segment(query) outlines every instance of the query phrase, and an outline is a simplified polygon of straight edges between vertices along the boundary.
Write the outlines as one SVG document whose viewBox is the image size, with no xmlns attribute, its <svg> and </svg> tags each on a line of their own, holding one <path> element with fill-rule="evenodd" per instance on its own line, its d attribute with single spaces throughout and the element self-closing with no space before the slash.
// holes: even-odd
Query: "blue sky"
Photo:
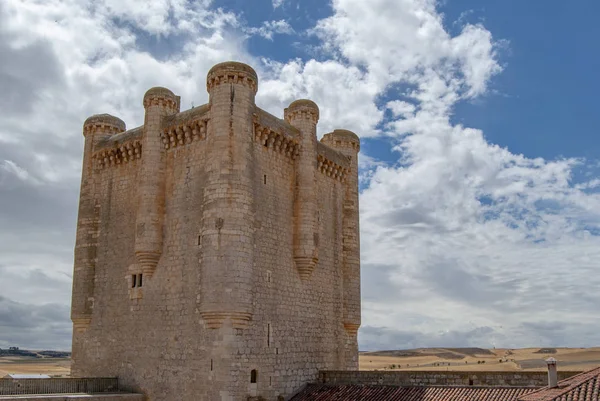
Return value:
<svg viewBox="0 0 600 401">
<path fill-rule="evenodd" d="M 499 50 L 499 61 L 505 66 L 504 71 L 491 82 L 491 93 L 474 101 L 462 102 L 456 105 L 454 121 L 481 128 L 489 141 L 526 156 L 547 158 L 572 157 L 600 158 L 600 136 L 594 134 L 600 124 L 600 117 L 595 100 L 600 90 L 600 81 L 597 77 L 600 66 L 600 55 L 595 38 L 600 37 L 600 26 L 595 22 L 600 9 L 600 3 L 589 0 L 582 0 L 574 2 L 546 1 L 542 4 L 534 1 L 509 0 L 505 1 L 447 0 L 440 3 L 438 10 L 444 14 L 444 24 L 449 32 L 458 33 L 465 22 L 482 23 L 498 39 L 508 41 Z M 295 31 L 302 32 L 313 27 L 317 20 L 331 15 L 333 9 L 327 1 L 288 1 L 273 10 L 271 1 L 220 0 L 213 5 L 241 14 L 250 25 L 258 26 L 265 20 L 285 19 Z M 278 35 L 275 42 L 256 35 L 248 39 L 248 50 L 257 55 L 267 55 L 271 58 L 283 62 L 296 57 L 305 59 L 315 56 L 294 43 L 317 44 L 316 38 L 293 35 Z"/>
<path fill-rule="evenodd" d="M 597 94 L 600 89 L 600 81 L 597 76 L 600 60 L 596 39 L 600 34 L 600 28 L 594 19 L 600 10 L 600 3 L 586 0 L 572 2 L 550 1 L 542 2 L 509 0 L 500 2 L 458 1 L 449 1 L 441 10 L 446 13 L 449 21 L 456 20 L 466 10 L 473 10 L 466 18 L 471 21 L 481 21 L 497 37 L 510 41 L 500 60 L 507 65 L 502 74 L 495 78 L 493 87 L 499 94 L 486 97 L 481 105 L 464 104 L 458 106 L 456 114 L 457 121 L 466 121 L 484 131 L 488 140 L 510 148 L 512 152 L 521 153 L 529 157 L 582 157 L 598 159 L 600 155 L 600 140 L 595 133 L 600 125 L 600 115 L 597 111 Z"/>
<path fill-rule="evenodd" d="M 360 135 L 362 307 L 361 350 L 439 346 L 525 347 L 529 346 L 598 346 L 600 287 L 600 164 L 598 94 L 600 88 L 597 14 L 600 4 L 590 1 L 371 0 L 263 0 L 259 1 L 113 0 L 10 0 L 0 3 L 0 49 L 6 60 L 0 65 L 1 105 L 5 112 L 0 115 L 0 323 L 0 346 L 68 348 L 70 344 L 69 304 L 82 143 L 81 124 L 89 115 L 107 112 L 121 117 L 130 129 L 143 123 L 142 95 L 150 86 L 166 86 L 181 96 L 183 110 L 206 102 L 205 77 L 212 64 L 233 59 L 251 64 L 259 74 L 258 106 L 282 118 L 283 110 L 294 99 L 310 98 L 320 106 L 319 137 L 335 128 L 347 128 Z"/>
</svg>

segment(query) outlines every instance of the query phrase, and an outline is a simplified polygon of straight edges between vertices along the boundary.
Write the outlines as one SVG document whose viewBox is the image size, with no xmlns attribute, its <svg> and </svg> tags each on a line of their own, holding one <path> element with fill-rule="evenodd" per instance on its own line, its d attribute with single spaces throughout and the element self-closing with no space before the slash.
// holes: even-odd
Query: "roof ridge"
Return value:
<svg viewBox="0 0 600 401">
<path fill-rule="evenodd" d="M 548 386 L 543 387 L 524 395 L 521 399 L 525 400 L 532 395 L 541 393 L 545 391 L 558 390 L 563 390 L 561 391 L 556 391 L 549 395 L 553 398 L 547 398 L 548 401 L 556 399 L 562 396 L 585 383 L 590 380 L 596 378 L 600 379 L 600 366 L 597 367 L 580 373 L 558 382 L 558 387 L 549 388 Z M 565 384 L 565 386 L 561 388 L 561 383 Z M 546 401 L 546 398 L 542 399 Z"/>
</svg>

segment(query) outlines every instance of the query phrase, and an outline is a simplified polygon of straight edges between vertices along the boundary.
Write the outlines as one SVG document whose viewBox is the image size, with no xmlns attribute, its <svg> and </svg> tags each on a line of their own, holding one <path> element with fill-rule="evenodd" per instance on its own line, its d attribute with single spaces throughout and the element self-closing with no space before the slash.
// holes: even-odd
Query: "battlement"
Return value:
<svg viewBox="0 0 600 401">
<path fill-rule="evenodd" d="M 301 99 L 291 103 L 284 111 L 285 119 L 280 119 L 256 106 L 253 115 L 254 140 L 266 148 L 281 154 L 293 161 L 298 156 L 300 149 L 299 139 L 302 132 L 289 123 L 294 119 L 307 118 L 317 124 L 319 116 L 318 106 L 310 100 Z M 144 125 L 125 131 L 125 123 L 113 116 L 105 114 L 90 117 L 84 125 L 88 130 L 104 126 L 111 134 L 100 139 L 96 145 L 92 156 L 98 169 L 124 164 L 142 158 L 142 147 L 141 138 L 143 134 Z M 210 103 L 190 109 L 163 117 L 160 122 L 161 128 L 160 137 L 166 151 L 207 139 L 210 119 Z M 325 135 L 317 145 L 315 157 L 320 173 L 337 180 L 342 180 L 349 167 L 348 157 L 338 150 L 347 144 L 357 152 L 360 150 L 360 141 L 357 135 L 347 130 L 337 130 Z M 164 103 L 168 107 L 174 109 L 178 107 L 177 98 L 169 89 L 159 87 L 149 89 L 144 96 L 144 105 Z M 212 74 L 224 76 L 231 71 L 227 68 L 229 64 L 225 63 L 224 67 L 217 68 Z M 236 63 L 232 68 L 234 72 L 238 70 L 255 79 L 255 72 L 245 70 Z"/>
<path fill-rule="evenodd" d="M 102 132 L 108 134 L 114 134 L 122 132 L 126 130 L 126 124 L 120 119 L 109 114 L 98 114 L 90 117 L 85 120 L 83 127 L 84 136 L 89 135 L 87 134 L 98 132 Z"/>
<path fill-rule="evenodd" d="M 209 93 L 216 87 L 222 84 L 231 83 L 241 84 L 250 88 L 255 92 L 258 90 L 258 77 L 256 71 L 251 67 L 245 64 L 238 62 L 229 61 L 218 64 L 212 67 L 207 74 L 207 90 Z"/>
<path fill-rule="evenodd" d="M 162 106 L 169 109 L 173 112 L 179 112 L 180 106 L 180 97 L 175 95 L 173 92 L 166 88 L 162 87 L 153 87 L 148 90 L 144 95 L 143 100 L 143 104 L 145 108 L 152 106 Z"/>
<path fill-rule="evenodd" d="M 110 115 L 93 115 L 84 124 L 85 143 L 73 280 L 72 319 L 74 324 L 72 373 L 76 376 L 117 375 L 129 388 L 145 392 L 150 400 L 168 399 L 172 394 L 183 391 L 182 399 L 239 400 L 260 396 L 271 401 L 291 394 L 300 386 L 317 378 L 318 370 L 354 369 L 358 367 L 357 331 L 360 326 L 360 269 L 358 219 L 358 137 L 349 131 L 336 130 L 317 141 L 318 105 L 304 98 L 290 103 L 280 119 L 255 105 L 259 77 L 254 69 L 237 61 L 214 65 L 206 76 L 209 103 L 181 112 L 179 97 L 166 87 L 154 87 L 145 92 L 142 103 L 145 111 L 143 125 L 127 130 L 122 120 Z M 165 373 L 192 370 L 198 379 L 190 383 L 185 375 Z"/>
</svg>

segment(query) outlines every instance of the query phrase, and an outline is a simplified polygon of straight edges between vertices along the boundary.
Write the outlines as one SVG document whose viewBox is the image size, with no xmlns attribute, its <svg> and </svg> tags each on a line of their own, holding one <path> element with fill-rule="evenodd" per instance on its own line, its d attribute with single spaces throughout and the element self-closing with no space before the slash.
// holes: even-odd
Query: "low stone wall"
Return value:
<svg viewBox="0 0 600 401">
<path fill-rule="evenodd" d="M 37 394 L 76 393 L 94 393 L 115 392 L 119 391 L 118 378 L 58 378 L 36 379 L 16 379 L 6 378 L 0 380 L 0 396 L 5 395 L 33 395 Z"/>
<path fill-rule="evenodd" d="M 473 372 L 429 371 L 322 371 L 319 375 L 319 381 L 326 384 L 339 385 L 355 384 L 364 385 L 427 386 L 498 386 L 521 387 L 541 387 L 546 386 L 548 381 L 547 372 L 497 372 L 493 371 L 485 372 Z M 571 371 L 558 371 L 558 379 L 563 380 L 581 372 Z"/>
<path fill-rule="evenodd" d="M 115 393 L 113 394 L 71 394 L 39 395 L 26 395 L 4 396 L 0 396 L 0 401 L 145 401 L 143 394 L 122 393 Z"/>
</svg>

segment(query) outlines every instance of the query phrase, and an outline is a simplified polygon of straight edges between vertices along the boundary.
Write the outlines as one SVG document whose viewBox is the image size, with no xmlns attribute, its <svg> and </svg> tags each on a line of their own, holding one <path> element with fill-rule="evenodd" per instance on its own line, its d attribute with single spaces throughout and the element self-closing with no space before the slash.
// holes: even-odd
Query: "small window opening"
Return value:
<svg viewBox="0 0 600 401">
<path fill-rule="evenodd" d="M 257 371 L 258 370 L 254 369 L 251 371 L 251 375 L 250 382 L 253 383 L 257 383 Z"/>
<path fill-rule="evenodd" d="M 210 370 L 213 371 L 213 359 L 211 359 L 210 362 Z"/>
<path fill-rule="evenodd" d="M 473 380 L 471 379 L 469 379 L 469 386 L 473 386 Z"/>
<path fill-rule="evenodd" d="M 278 355 L 278 348 L 276 348 L 276 355 Z"/>
<path fill-rule="evenodd" d="M 271 328 L 271 326 L 272 325 L 268 324 L 267 333 L 267 346 L 270 347 Z"/>
<path fill-rule="evenodd" d="M 200 246 L 201 244 L 201 237 L 199 234 L 197 241 L 197 245 Z"/>
<path fill-rule="evenodd" d="M 272 384 L 272 378 L 273 377 L 269 376 L 269 386 L 273 385 Z"/>
<path fill-rule="evenodd" d="M 136 286 L 136 281 L 137 275 L 133 274 L 132 277 L 132 288 L 135 288 Z"/>
<path fill-rule="evenodd" d="M 139 274 L 138 283 L 138 287 L 142 287 L 143 281 L 143 274 L 141 273 Z"/>
<path fill-rule="evenodd" d="M 263 178 L 264 183 L 266 186 L 267 180 L 267 175 L 264 175 Z"/>
<path fill-rule="evenodd" d="M 270 283 L 271 283 L 271 278 L 272 274 L 271 271 L 267 271 L 267 282 Z"/>
</svg>

